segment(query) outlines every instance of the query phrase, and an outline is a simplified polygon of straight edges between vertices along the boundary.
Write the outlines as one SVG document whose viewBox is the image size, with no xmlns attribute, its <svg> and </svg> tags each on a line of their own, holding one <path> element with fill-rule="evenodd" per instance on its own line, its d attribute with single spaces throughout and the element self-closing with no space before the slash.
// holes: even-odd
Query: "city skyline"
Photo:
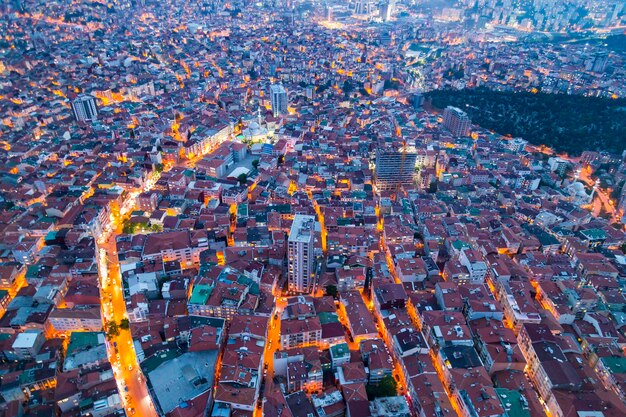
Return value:
<svg viewBox="0 0 626 417">
<path fill-rule="evenodd" d="M 626 412 L 626 0 L 351 0 L 342 3 L 312 0 L 233 1 L 127 0 L 8 0 L 0 4 L 0 396 L 0 416 L 279 417 L 623 417 Z"/>
</svg>

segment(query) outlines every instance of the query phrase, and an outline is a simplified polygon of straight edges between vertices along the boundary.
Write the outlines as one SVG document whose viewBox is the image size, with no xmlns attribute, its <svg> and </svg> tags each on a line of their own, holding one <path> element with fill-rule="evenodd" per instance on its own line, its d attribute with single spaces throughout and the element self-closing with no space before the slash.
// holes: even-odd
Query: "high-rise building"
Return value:
<svg viewBox="0 0 626 417">
<path fill-rule="evenodd" d="M 451 132 L 454 136 L 459 137 L 465 137 L 469 135 L 470 129 L 471 121 L 466 113 L 458 108 L 452 106 L 448 106 L 444 111 L 443 116 L 443 124 L 445 128 Z"/>
<path fill-rule="evenodd" d="M 416 110 L 421 110 L 424 102 L 424 98 L 423 94 L 419 93 L 414 93 L 416 94 L 411 95 L 409 99 L 409 102 L 414 106 L 412 107 Z"/>
<path fill-rule="evenodd" d="M 609 55 L 605 52 L 599 52 L 591 55 L 585 62 L 585 70 L 594 72 L 598 73 L 602 73 L 605 71 L 608 64 Z"/>
<path fill-rule="evenodd" d="M 85 94 L 80 94 L 71 104 L 75 119 L 78 121 L 89 121 L 97 119 L 97 114 L 98 114 L 95 97 Z"/>
<path fill-rule="evenodd" d="M 371 14 L 374 8 L 374 3 L 370 0 L 358 0 L 355 2 L 354 9 L 354 13 L 357 15 L 366 15 Z"/>
<path fill-rule="evenodd" d="M 288 104 L 287 93 L 285 89 L 282 85 L 278 84 L 274 84 L 270 86 L 270 93 L 272 109 L 274 116 L 278 116 L 280 114 L 286 114 L 288 111 Z"/>
<path fill-rule="evenodd" d="M 413 182 L 415 165 L 417 157 L 416 150 L 410 146 L 405 149 L 381 148 L 377 149 L 376 156 L 375 178 L 377 188 L 381 190 L 396 190 L 406 185 L 411 185 Z"/>
<path fill-rule="evenodd" d="M 309 100 L 313 100 L 315 96 L 315 87 L 316 86 L 310 85 L 306 87 L 305 92 L 306 98 Z"/>
<path fill-rule="evenodd" d="M 311 291 L 314 278 L 314 256 L 315 228 L 316 222 L 314 216 L 296 214 L 291 227 L 288 242 L 288 288 L 290 292 L 307 293 Z"/>
<path fill-rule="evenodd" d="M 606 69 L 608 62 L 608 53 L 604 52 L 601 52 L 594 55 L 593 62 L 592 71 L 598 73 L 603 73 Z"/>
<path fill-rule="evenodd" d="M 380 16 L 383 21 L 386 22 L 390 21 L 391 18 L 394 10 L 394 0 L 385 0 L 387 1 L 383 1 L 380 5 Z"/>
</svg>

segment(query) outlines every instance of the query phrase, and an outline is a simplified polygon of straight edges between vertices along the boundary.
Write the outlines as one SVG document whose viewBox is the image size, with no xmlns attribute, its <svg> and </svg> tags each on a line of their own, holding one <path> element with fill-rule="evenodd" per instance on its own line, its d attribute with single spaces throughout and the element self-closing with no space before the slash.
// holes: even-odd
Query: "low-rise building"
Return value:
<svg viewBox="0 0 626 417">
<path fill-rule="evenodd" d="M 50 324 L 55 331 L 59 333 L 66 334 L 73 332 L 85 331 L 90 332 L 97 332 L 102 330 L 103 324 L 100 309 L 99 307 L 85 309 L 79 308 L 65 308 L 61 309 L 57 308 L 52 311 L 48 317 Z"/>
<path fill-rule="evenodd" d="M 314 317 L 301 320 L 287 320 L 281 322 L 281 330 L 280 343 L 281 349 L 289 349 L 299 347 L 319 345 L 322 335 L 322 328 L 318 317 Z"/>
</svg>

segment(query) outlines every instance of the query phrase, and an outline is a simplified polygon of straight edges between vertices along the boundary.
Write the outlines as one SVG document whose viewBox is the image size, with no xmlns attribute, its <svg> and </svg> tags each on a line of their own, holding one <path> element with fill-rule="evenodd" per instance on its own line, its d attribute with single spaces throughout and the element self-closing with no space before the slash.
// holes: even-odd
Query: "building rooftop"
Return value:
<svg viewBox="0 0 626 417">
<path fill-rule="evenodd" d="M 294 218 L 290 231 L 289 236 L 289 242 L 296 242 L 307 243 L 312 241 L 316 226 L 315 223 L 315 217 L 310 215 L 303 215 L 297 214 Z"/>
<path fill-rule="evenodd" d="M 41 334 L 43 332 L 35 330 L 37 331 L 27 331 L 18 334 L 12 346 L 15 349 L 28 349 L 34 346 L 37 339 Z"/>
<path fill-rule="evenodd" d="M 153 388 L 155 397 L 164 413 L 168 413 L 185 401 L 193 399 L 212 387 L 218 351 L 216 350 L 197 352 L 189 352 L 162 363 L 147 374 L 148 378 Z"/>
<path fill-rule="evenodd" d="M 528 406 L 528 402 L 520 392 L 503 388 L 495 388 L 496 393 L 504 409 L 509 417 L 532 417 Z"/>
</svg>

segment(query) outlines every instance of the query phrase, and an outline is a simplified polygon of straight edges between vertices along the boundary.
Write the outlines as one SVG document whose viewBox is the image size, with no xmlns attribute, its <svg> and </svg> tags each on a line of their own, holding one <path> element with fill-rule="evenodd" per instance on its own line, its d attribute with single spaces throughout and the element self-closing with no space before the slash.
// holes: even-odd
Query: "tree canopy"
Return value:
<svg viewBox="0 0 626 417">
<path fill-rule="evenodd" d="M 106 332 L 109 338 L 111 338 L 119 335 L 120 333 L 119 327 L 117 323 L 115 322 L 109 322 L 106 329 Z"/>
<path fill-rule="evenodd" d="M 337 288 L 335 285 L 328 285 L 325 287 L 325 291 L 326 295 L 334 297 L 336 297 L 338 293 Z"/>
<path fill-rule="evenodd" d="M 124 330 L 128 330 L 130 328 L 130 324 L 129 319 L 125 318 L 124 318 L 120 320 L 119 328 Z"/>
<path fill-rule="evenodd" d="M 366 387 L 366 391 L 368 396 L 368 399 L 373 400 L 374 398 L 396 396 L 397 394 L 397 385 L 395 380 L 392 376 L 388 375 L 383 377 L 379 383 L 375 385 L 369 383 Z"/>
<path fill-rule="evenodd" d="M 503 135 L 523 138 L 536 145 L 546 145 L 560 152 L 579 154 L 586 150 L 599 150 L 620 153 L 626 148 L 626 100 L 558 94 L 514 92 L 499 92 L 480 88 L 469 90 L 435 90 L 426 94 L 434 107 L 442 109 L 449 105 L 461 108 L 468 113 L 473 123 Z"/>
</svg>

